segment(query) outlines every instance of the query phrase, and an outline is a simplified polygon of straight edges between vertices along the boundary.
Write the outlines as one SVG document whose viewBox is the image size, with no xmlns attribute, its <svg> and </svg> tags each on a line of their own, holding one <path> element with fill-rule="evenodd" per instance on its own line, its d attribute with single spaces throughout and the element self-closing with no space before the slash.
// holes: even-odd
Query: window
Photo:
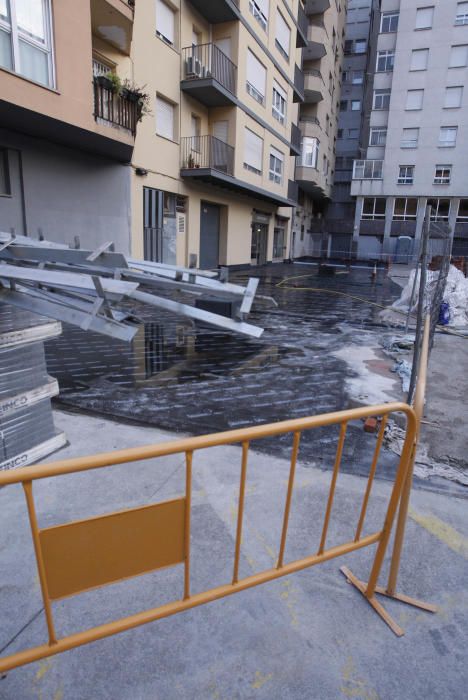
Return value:
<svg viewBox="0 0 468 700">
<path fill-rule="evenodd" d="M 399 167 L 399 174 L 397 184 L 412 185 L 414 181 L 414 172 L 415 166 L 411 165 L 412 166 L 404 165 Z"/>
<path fill-rule="evenodd" d="M 361 218 L 366 220 L 385 220 L 386 202 L 385 198 L 364 198 L 363 202 Z"/>
<path fill-rule="evenodd" d="M 468 221 L 468 199 L 461 199 L 459 205 L 458 214 L 456 219 L 457 223 L 467 223 Z"/>
<path fill-rule="evenodd" d="M 351 103 L 351 110 L 354 111 L 360 111 L 361 109 L 361 101 L 359 100 L 352 100 Z"/>
<path fill-rule="evenodd" d="M 54 87 L 54 70 L 52 54 L 52 33 L 51 28 L 52 22 L 50 0 L 23 0 L 13 3 L 0 0 L 0 66 L 13 71 L 33 81 L 49 87 Z"/>
<path fill-rule="evenodd" d="M 428 65 L 429 49 L 416 49 L 412 51 L 410 69 L 411 71 L 426 70 Z"/>
<path fill-rule="evenodd" d="M 441 185 L 449 185 L 451 180 L 451 176 L 452 166 L 450 165 L 436 165 L 434 179 L 434 184 Z"/>
<path fill-rule="evenodd" d="M 367 40 L 365 39 L 356 39 L 354 45 L 354 53 L 357 54 L 361 54 L 366 53 L 367 49 Z"/>
<path fill-rule="evenodd" d="M 245 128 L 244 155 L 244 168 L 259 175 L 262 173 L 263 149 L 263 139 L 247 128 Z"/>
<path fill-rule="evenodd" d="M 258 102 L 263 105 L 265 97 L 266 73 L 266 69 L 260 61 L 256 57 L 250 49 L 247 51 L 247 79 L 246 88 L 248 93 Z"/>
<path fill-rule="evenodd" d="M 174 46 L 175 40 L 175 12 L 162 0 L 157 0 L 156 5 L 156 33 L 159 38 L 169 45 Z"/>
<path fill-rule="evenodd" d="M 353 70 L 352 75 L 352 84 L 357 85 L 363 84 L 364 80 L 364 70 Z"/>
<path fill-rule="evenodd" d="M 283 56 L 288 60 L 289 59 L 290 41 L 291 31 L 288 25 L 285 21 L 282 15 L 279 10 L 277 10 L 276 25 L 276 31 L 275 44 L 278 49 Z"/>
<path fill-rule="evenodd" d="M 157 96 L 156 105 L 156 133 L 161 136 L 174 141 L 174 128 L 175 106 L 160 96 Z"/>
<path fill-rule="evenodd" d="M 370 146 L 385 146 L 386 142 L 387 132 L 387 128 L 371 128 L 370 133 Z"/>
<path fill-rule="evenodd" d="M 381 19 L 381 23 L 380 32 L 385 33 L 396 32 L 398 28 L 399 16 L 399 12 L 383 12 Z"/>
<path fill-rule="evenodd" d="M 389 89 L 379 89 L 374 91 L 373 96 L 373 109 L 378 110 L 389 110 L 391 90 Z"/>
<path fill-rule="evenodd" d="M 340 111 L 342 112 L 347 111 L 348 105 L 348 104 L 347 100 L 341 100 L 339 104 L 340 106 Z"/>
<path fill-rule="evenodd" d="M 395 198 L 393 218 L 394 220 L 415 221 L 417 217 L 418 205 L 418 198 Z"/>
<path fill-rule="evenodd" d="M 431 221 L 448 221 L 449 217 L 450 205 L 450 199 L 442 199 L 436 198 L 434 199 L 427 199 L 427 206 L 430 206 L 432 210 L 431 217 L 430 216 Z"/>
<path fill-rule="evenodd" d="M 285 246 L 284 244 L 285 240 L 285 231 L 283 226 L 275 226 L 274 230 L 273 245 L 273 258 L 278 259 L 283 259 Z"/>
<path fill-rule="evenodd" d="M 379 51 L 377 54 L 377 66 L 376 68 L 377 72 L 388 72 L 393 71 L 395 54 L 394 50 L 386 51 Z"/>
<path fill-rule="evenodd" d="M 355 160 L 353 166 L 353 179 L 366 179 L 364 180 L 382 179 L 383 175 L 383 160 Z"/>
<path fill-rule="evenodd" d="M 199 117 L 193 114 L 191 116 L 191 138 L 192 136 L 191 146 L 192 150 L 200 152 L 200 147 L 201 121 Z"/>
<path fill-rule="evenodd" d="M 277 184 L 282 184 L 283 167 L 284 155 L 279 151 L 272 146 L 270 149 L 269 174 L 269 180 Z"/>
<path fill-rule="evenodd" d="M 359 129 L 355 128 L 351 128 L 348 130 L 348 134 L 349 138 L 354 139 L 360 138 L 359 137 Z"/>
<path fill-rule="evenodd" d="M 7 149 L 0 149 L 0 196 L 5 195 L 10 195 L 11 193 L 9 173 L 8 154 Z"/>
<path fill-rule="evenodd" d="M 337 132 L 337 138 L 339 139 L 343 139 L 343 129 L 338 129 Z"/>
<path fill-rule="evenodd" d="M 455 25 L 463 25 L 468 24 L 468 2 L 459 2 L 457 6 L 457 14 L 455 20 Z"/>
<path fill-rule="evenodd" d="M 93 75 L 94 77 L 102 75 L 106 75 L 110 72 L 115 72 L 116 65 L 105 59 L 100 56 L 93 56 L 92 63 Z"/>
<path fill-rule="evenodd" d="M 287 95 L 285 90 L 274 80 L 273 83 L 272 114 L 274 118 L 282 124 L 285 124 L 286 118 Z"/>
<path fill-rule="evenodd" d="M 268 19 L 269 0 L 249 0 L 249 8 L 251 13 L 259 23 L 265 31 L 267 29 Z"/>
<path fill-rule="evenodd" d="M 427 29 L 432 28 L 433 21 L 434 7 L 425 7 L 421 8 L 418 8 L 416 12 L 416 22 L 415 29 Z"/>
<path fill-rule="evenodd" d="M 350 55 L 353 51 L 353 40 L 346 40 L 345 42 L 344 51 L 345 55 Z"/>
<path fill-rule="evenodd" d="M 314 137 L 303 137 L 302 141 L 301 152 L 300 160 L 299 165 L 304 167 L 308 167 L 317 168 L 318 159 L 319 151 L 319 147 L 320 143 L 318 139 Z"/>
<path fill-rule="evenodd" d="M 401 143 L 401 148 L 417 148 L 419 139 L 419 128 L 404 128 Z"/>
<path fill-rule="evenodd" d="M 455 45 L 451 47 L 451 51 L 449 65 L 450 68 L 459 67 L 466 67 L 467 63 L 468 53 L 468 45 Z"/>
<path fill-rule="evenodd" d="M 445 94 L 444 104 L 444 108 L 457 108 L 461 107 L 462 102 L 463 90 L 463 86 L 455 86 L 451 87 L 446 87 Z"/>
<path fill-rule="evenodd" d="M 456 143 L 458 127 L 454 126 L 455 127 L 441 127 L 439 135 L 439 147 L 455 147 Z"/>
<path fill-rule="evenodd" d="M 422 88 L 417 90 L 408 90 L 407 93 L 406 106 L 406 110 L 418 110 L 422 109 L 423 103 L 424 91 Z"/>
</svg>

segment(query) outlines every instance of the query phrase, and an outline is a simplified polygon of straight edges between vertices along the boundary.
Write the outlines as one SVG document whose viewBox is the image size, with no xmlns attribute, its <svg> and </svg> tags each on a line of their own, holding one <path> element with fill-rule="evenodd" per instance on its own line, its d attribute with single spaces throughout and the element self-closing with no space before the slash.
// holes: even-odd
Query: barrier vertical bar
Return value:
<svg viewBox="0 0 468 700">
<path fill-rule="evenodd" d="M 416 390 L 414 400 L 414 407 L 417 419 L 417 424 L 415 440 L 411 457 L 411 461 L 401 499 L 398 516 L 388 582 L 387 587 L 387 592 L 391 595 L 395 594 L 403 544 L 413 478 L 414 464 L 416 456 L 417 443 L 419 439 L 422 417 L 423 417 L 429 355 L 430 323 L 430 315 L 428 314 L 425 320 L 423 341 L 421 351 L 420 364 L 418 371 Z"/>
<path fill-rule="evenodd" d="M 293 445 L 288 486 L 283 523 L 280 547 L 277 565 L 277 568 L 281 568 L 283 565 L 284 554 L 287 534 L 290 511 L 293 490 L 297 458 L 301 434 L 300 432 L 294 432 Z"/>
<path fill-rule="evenodd" d="M 232 583 L 234 584 L 238 582 L 239 565 L 240 552 L 242 535 L 243 515 L 244 509 L 245 491 L 247 464 L 249 446 L 249 441 L 242 442 L 242 459 L 239 492 L 237 527 L 235 550 L 235 555 L 233 575 Z"/>
<path fill-rule="evenodd" d="M 318 554 L 322 554 L 324 550 L 328 528 L 335 492 L 337 479 L 341 462 L 342 454 L 347 428 L 347 421 L 341 423 L 340 432 L 335 461 L 329 495 L 327 505 L 325 517 Z"/>
<path fill-rule="evenodd" d="M 190 544 L 191 522 L 191 502 L 192 480 L 192 467 L 193 451 L 188 451 L 185 453 L 186 457 L 186 483 L 185 506 L 185 553 L 184 576 L 184 601 L 190 597 Z"/>
<path fill-rule="evenodd" d="M 22 483 L 26 500 L 35 552 L 44 607 L 49 637 L 49 645 L 57 644 L 57 639 L 54 627 L 51 605 L 48 589 L 44 562 L 42 553 L 42 549 L 39 536 L 39 531 L 33 496 L 31 480 Z"/>
<path fill-rule="evenodd" d="M 362 506 L 354 541 L 357 542 L 360 538 L 366 514 L 371 491 L 382 444 L 388 416 L 384 415 L 382 419 L 379 433 L 371 467 Z"/>
</svg>

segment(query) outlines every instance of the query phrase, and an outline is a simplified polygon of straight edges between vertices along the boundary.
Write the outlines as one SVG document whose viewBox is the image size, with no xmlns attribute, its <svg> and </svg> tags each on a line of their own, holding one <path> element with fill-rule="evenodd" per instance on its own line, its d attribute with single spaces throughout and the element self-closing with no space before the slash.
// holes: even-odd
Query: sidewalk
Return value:
<svg viewBox="0 0 468 700">
<path fill-rule="evenodd" d="M 401 591 L 440 605 L 440 612 L 435 616 L 389 601 L 386 608 L 407 631 L 404 637 L 398 640 L 338 571 L 344 563 L 364 579 L 374 552 L 367 549 L 248 591 L 14 671 L 0 682 L 1 700 L 206 700 L 289 700 L 355 698 L 362 700 L 390 700 L 465 699 L 468 674 L 465 651 L 468 643 L 468 594 L 466 588 L 468 549 L 468 511 L 465 500 L 420 490 L 413 492 L 400 580 Z M 171 457 L 164 460 L 57 478 L 37 483 L 35 490 L 40 525 L 45 525 L 170 498 L 181 493 L 184 470 L 181 458 Z M 195 455 L 192 545 L 192 586 L 194 592 L 229 580 L 232 570 L 240 457 L 238 446 L 211 450 Z M 45 640 L 41 602 L 23 496 L 19 486 L 0 490 L 0 649 L 17 635 L 3 655 Z M 241 575 L 271 567 L 276 557 L 289 464 L 285 460 L 252 452 L 248 472 Z M 140 610 L 181 595 L 182 574 L 179 566 L 53 604 L 60 635 Z M 56 412 L 56 424 L 68 434 L 71 445 L 55 455 L 56 459 L 169 439 L 173 436 L 154 428 L 142 428 L 87 416 Z M 331 473 L 298 464 L 286 560 L 305 555 L 316 549 Z M 366 481 L 355 475 L 341 474 L 328 538 L 331 545 L 347 540 L 353 532 Z M 379 479 L 374 485 L 366 533 L 381 525 L 391 483 Z"/>
</svg>

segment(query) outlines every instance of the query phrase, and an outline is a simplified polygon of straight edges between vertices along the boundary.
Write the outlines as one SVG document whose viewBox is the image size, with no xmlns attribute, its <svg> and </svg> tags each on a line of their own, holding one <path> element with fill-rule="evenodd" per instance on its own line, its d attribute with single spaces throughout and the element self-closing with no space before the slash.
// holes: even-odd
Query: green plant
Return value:
<svg viewBox="0 0 468 700">
<path fill-rule="evenodd" d="M 151 114 L 150 101 L 150 95 L 144 92 L 145 86 L 141 87 L 137 86 L 134 82 L 128 79 L 125 79 L 121 86 L 120 92 L 123 96 L 137 103 L 137 120 L 141 122 L 143 116 Z"/>
<path fill-rule="evenodd" d="M 113 72 L 108 72 L 105 77 L 112 83 L 112 87 L 111 89 L 114 94 L 120 94 L 122 86 L 122 82 L 117 74 Z"/>
</svg>

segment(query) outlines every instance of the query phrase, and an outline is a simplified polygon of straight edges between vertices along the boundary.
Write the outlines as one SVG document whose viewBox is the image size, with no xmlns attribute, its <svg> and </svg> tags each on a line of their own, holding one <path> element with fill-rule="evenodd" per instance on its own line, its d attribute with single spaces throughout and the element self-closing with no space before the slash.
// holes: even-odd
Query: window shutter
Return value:
<svg viewBox="0 0 468 700">
<path fill-rule="evenodd" d="M 262 171 L 263 149 L 263 139 L 258 136 L 247 128 L 245 128 L 245 139 L 244 162 L 259 171 Z"/>
<path fill-rule="evenodd" d="M 284 157 L 283 153 L 279 151 L 275 148 L 272 145 L 270 148 L 270 152 L 272 156 L 273 156 L 282 162 L 284 161 Z"/>
<path fill-rule="evenodd" d="M 450 67 L 463 67 L 467 65 L 468 45 L 457 45 L 451 47 L 450 63 Z"/>
<path fill-rule="evenodd" d="M 462 97 L 463 89 L 460 85 L 455 87 L 446 87 L 444 107 L 449 108 L 457 108 L 461 106 Z"/>
<path fill-rule="evenodd" d="M 291 32 L 289 27 L 285 21 L 282 15 L 278 9 L 277 13 L 276 28 L 276 39 L 287 56 L 289 56 L 290 46 L 290 36 Z"/>
<path fill-rule="evenodd" d="M 416 29 L 431 28 L 432 26 L 434 7 L 428 7 L 426 8 L 421 8 L 417 9 L 416 18 Z"/>
<path fill-rule="evenodd" d="M 226 144 L 228 141 L 228 120 L 222 120 L 214 122 L 212 130 L 213 132 L 213 136 Z"/>
<path fill-rule="evenodd" d="M 286 93 L 276 80 L 274 80 L 273 83 L 274 88 L 279 95 L 286 101 L 287 101 L 287 95 Z"/>
<path fill-rule="evenodd" d="M 428 61 L 429 49 L 417 49 L 412 51 L 411 64 L 410 70 L 423 70 L 427 69 Z"/>
<path fill-rule="evenodd" d="M 248 50 L 247 57 L 247 80 L 260 94 L 263 98 L 265 96 L 266 74 L 266 70 L 265 68 L 250 50 Z"/>
<path fill-rule="evenodd" d="M 410 90 L 407 92 L 406 109 L 411 110 L 422 109 L 424 90 Z"/>
<path fill-rule="evenodd" d="M 156 26 L 157 32 L 163 36 L 168 41 L 172 44 L 174 44 L 175 33 L 174 29 L 175 25 L 175 19 L 173 10 L 161 0 L 157 0 L 157 7 Z"/>
<path fill-rule="evenodd" d="M 158 134 L 174 141 L 174 106 L 162 98 L 157 96 L 156 123 L 156 130 Z"/>
</svg>

